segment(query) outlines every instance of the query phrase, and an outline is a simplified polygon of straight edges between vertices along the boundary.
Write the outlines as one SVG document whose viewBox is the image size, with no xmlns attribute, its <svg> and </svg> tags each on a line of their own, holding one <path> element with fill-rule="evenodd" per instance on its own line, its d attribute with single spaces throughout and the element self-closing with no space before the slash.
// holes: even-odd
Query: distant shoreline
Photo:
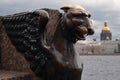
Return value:
<svg viewBox="0 0 120 80">
<path fill-rule="evenodd" d="M 120 52 L 119 54 L 78 54 L 81 56 L 120 56 Z"/>
</svg>

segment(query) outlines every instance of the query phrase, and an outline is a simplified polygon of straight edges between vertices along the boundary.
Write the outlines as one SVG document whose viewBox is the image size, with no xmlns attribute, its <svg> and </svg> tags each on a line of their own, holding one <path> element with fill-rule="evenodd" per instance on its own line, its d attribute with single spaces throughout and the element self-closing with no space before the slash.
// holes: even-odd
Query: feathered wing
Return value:
<svg viewBox="0 0 120 80">
<path fill-rule="evenodd" d="M 12 15 L 4 16 L 3 19 L 3 24 L 5 27 L 7 34 L 10 39 L 12 43 L 16 48 L 16 49 L 24 55 L 27 60 L 31 62 L 30 65 L 30 67 L 35 74 L 41 77 L 50 76 L 50 75 L 46 73 L 48 72 L 45 72 L 47 68 L 51 66 L 52 68 L 52 61 L 50 61 L 53 57 L 48 50 L 44 47 L 43 46 L 42 44 L 44 33 L 45 28 L 47 23 L 49 19 L 49 16 L 47 12 L 43 10 L 37 10 L 33 12 L 26 12 Z"/>
<path fill-rule="evenodd" d="M 31 12 L 26 12 L 12 15 L 4 16 L 3 19 L 3 23 L 5 26 L 7 34 L 9 37 L 11 41 L 16 48 L 19 52 L 23 53 L 28 60 L 32 60 L 37 53 L 39 52 L 39 48 L 41 47 L 39 47 L 41 44 L 41 35 L 43 35 L 43 31 L 45 30 L 45 27 L 48 21 L 48 17 L 49 18 L 47 13 L 45 11 L 41 10 L 37 11 Z"/>
</svg>

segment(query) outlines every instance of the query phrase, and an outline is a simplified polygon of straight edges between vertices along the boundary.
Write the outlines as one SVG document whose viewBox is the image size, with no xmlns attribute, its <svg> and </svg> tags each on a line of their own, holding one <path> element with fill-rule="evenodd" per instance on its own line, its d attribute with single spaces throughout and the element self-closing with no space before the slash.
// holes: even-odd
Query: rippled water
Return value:
<svg viewBox="0 0 120 80">
<path fill-rule="evenodd" d="M 104 55 L 100 56 L 101 55 L 97 56 L 95 55 L 91 56 L 93 55 L 89 55 L 87 56 L 80 56 L 80 59 L 77 61 L 81 61 L 82 60 L 84 64 L 84 68 L 82 78 L 82 80 L 120 80 L 120 56 L 116 55 L 117 56 L 112 55 L 106 56 L 107 55 L 103 56 Z"/>
</svg>

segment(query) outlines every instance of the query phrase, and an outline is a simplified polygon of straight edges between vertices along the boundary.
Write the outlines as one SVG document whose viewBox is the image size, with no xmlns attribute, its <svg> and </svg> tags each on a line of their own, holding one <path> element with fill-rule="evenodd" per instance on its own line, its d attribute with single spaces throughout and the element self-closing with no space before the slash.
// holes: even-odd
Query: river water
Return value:
<svg viewBox="0 0 120 80">
<path fill-rule="evenodd" d="M 78 58 L 78 62 L 82 62 L 81 61 L 84 63 L 84 67 L 83 71 L 82 80 L 120 80 L 120 56 L 116 55 L 98 55 L 100 56 L 94 55 L 85 55 L 87 56 L 83 55 L 80 55 L 80 58 Z"/>
</svg>

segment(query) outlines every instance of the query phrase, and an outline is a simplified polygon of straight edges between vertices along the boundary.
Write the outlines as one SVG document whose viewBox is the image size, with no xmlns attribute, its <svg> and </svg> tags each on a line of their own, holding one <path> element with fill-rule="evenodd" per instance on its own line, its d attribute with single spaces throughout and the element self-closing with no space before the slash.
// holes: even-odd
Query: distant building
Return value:
<svg viewBox="0 0 120 80">
<path fill-rule="evenodd" d="M 96 41 L 96 39 L 91 40 L 87 41 L 80 41 L 76 44 L 75 48 L 78 53 L 81 54 L 120 54 L 120 40 L 116 39 L 115 41 L 112 41 L 112 34 L 109 27 L 108 26 L 106 22 L 104 22 L 104 28 L 103 26 L 100 36 L 101 41 L 100 39 L 100 41 Z"/>
<path fill-rule="evenodd" d="M 120 54 L 120 41 L 119 40 L 117 41 L 112 41 L 108 40 L 110 41 L 104 40 L 106 41 L 89 41 L 82 43 L 84 42 L 78 42 L 75 47 L 76 51 L 80 54 Z"/>
<path fill-rule="evenodd" d="M 107 22 L 104 22 L 104 27 L 103 27 L 100 35 L 101 39 L 101 41 L 104 40 L 112 40 L 112 34 L 108 25 L 107 26 Z"/>
</svg>

